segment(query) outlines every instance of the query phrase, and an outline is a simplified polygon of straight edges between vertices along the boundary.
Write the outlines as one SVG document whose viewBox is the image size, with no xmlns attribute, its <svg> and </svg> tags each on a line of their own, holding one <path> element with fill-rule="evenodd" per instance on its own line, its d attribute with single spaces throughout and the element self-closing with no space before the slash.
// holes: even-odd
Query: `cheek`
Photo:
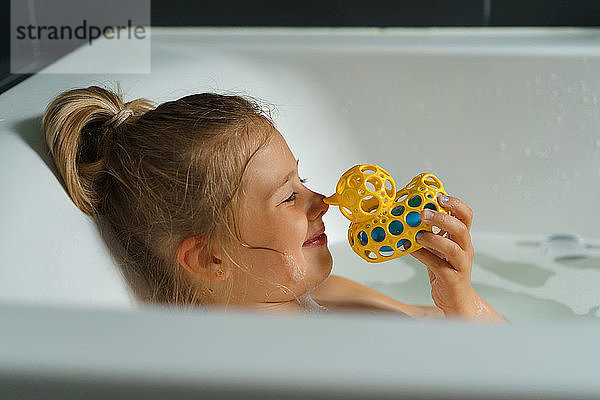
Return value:
<svg viewBox="0 0 600 400">
<path fill-rule="evenodd" d="M 269 247 L 287 253 L 291 252 L 295 253 L 301 249 L 307 235 L 308 223 L 305 215 L 297 210 L 291 208 L 276 216 L 264 218 L 261 223 L 262 229 L 261 239 L 265 247 Z"/>
</svg>

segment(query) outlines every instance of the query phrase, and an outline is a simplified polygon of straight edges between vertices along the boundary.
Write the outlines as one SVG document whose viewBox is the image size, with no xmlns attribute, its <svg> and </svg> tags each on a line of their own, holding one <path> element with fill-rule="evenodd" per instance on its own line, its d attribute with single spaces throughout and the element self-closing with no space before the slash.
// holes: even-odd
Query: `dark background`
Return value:
<svg viewBox="0 0 600 400">
<path fill-rule="evenodd" d="M 316 27 L 411 27 L 526 26 L 568 26 L 581 27 L 600 26 L 600 0 L 315 0 L 290 1 L 280 0 L 236 0 L 209 2 L 194 0 L 151 0 L 151 20 L 153 26 L 245 26 L 254 27 L 265 26 Z M 0 93 L 29 76 L 10 74 L 10 0 L 0 0 Z"/>
</svg>

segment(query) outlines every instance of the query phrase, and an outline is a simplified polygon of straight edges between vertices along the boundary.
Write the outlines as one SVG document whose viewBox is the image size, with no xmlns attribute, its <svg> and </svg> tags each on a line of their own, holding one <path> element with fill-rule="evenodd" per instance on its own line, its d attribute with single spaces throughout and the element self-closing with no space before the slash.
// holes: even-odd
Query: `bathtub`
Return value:
<svg viewBox="0 0 600 400">
<path fill-rule="evenodd" d="M 116 54 L 90 54 L 90 48 L 82 48 L 0 95 L 0 149 L 2 199 L 0 233 L 0 305 L 4 343 L 14 344 L 0 349 L 0 392 L 30 394 L 41 387 L 48 394 L 74 396 L 84 387 L 93 394 L 124 397 L 129 393 L 162 393 L 184 397 L 216 393 L 247 397 L 293 393 L 302 396 L 453 398 L 599 397 L 597 371 L 600 306 L 600 240 L 596 208 L 600 198 L 600 77 L 600 30 L 589 29 L 246 29 L 152 28 L 151 74 L 91 75 L 76 73 L 80 67 Z M 72 204 L 55 176 L 41 144 L 40 117 L 48 100 L 64 89 L 120 81 L 127 100 L 144 96 L 159 103 L 203 90 L 252 95 L 273 104 L 277 126 L 300 161 L 300 174 L 312 190 L 331 195 L 340 174 L 357 163 L 376 163 L 387 169 L 401 188 L 420 172 L 434 172 L 442 181 L 447 192 L 462 199 L 475 211 L 472 236 L 476 252 L 472 277 L 474 287 L 514 325 L 494 327 L 452 322 L 410 322 L 397 318 L 357 314 L 299 317 L 191 312 L 138 304 L 93 223 Z M 425 268 L 411 256 L 380 264 L 367 264 L 352 252 L 346 241 L 347 222 L 333 206 L 324 217 L 336 274 L 347 276 L 408 303 L 431 304 Z M 67 68 L 72 74 L 51 73 Z"/>
</svg>

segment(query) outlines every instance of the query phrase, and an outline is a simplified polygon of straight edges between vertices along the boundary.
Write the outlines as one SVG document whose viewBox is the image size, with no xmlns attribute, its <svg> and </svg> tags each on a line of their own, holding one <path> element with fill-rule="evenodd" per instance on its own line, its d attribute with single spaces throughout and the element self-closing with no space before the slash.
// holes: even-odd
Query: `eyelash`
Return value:
<svg viewBox="0 0 600 400">
<path fill-rule="evenodd" d="M 290 202 L 295 200 L 296 196 L 299 193 L 295 192 L 291 192 L 293 193 L 283 202 Z M 307 179 L 300 179 L 300 182 L 304 184 L 306 181 L 307 183 Z"/>
<path fill-rule="evenodd" d="M 295 200 L 297 194 L 298 194 L 297 192 L 293 192 L 290 196 L 290 197 L 283 201 L 286 202 L 290 202 Z"/>
</svg>

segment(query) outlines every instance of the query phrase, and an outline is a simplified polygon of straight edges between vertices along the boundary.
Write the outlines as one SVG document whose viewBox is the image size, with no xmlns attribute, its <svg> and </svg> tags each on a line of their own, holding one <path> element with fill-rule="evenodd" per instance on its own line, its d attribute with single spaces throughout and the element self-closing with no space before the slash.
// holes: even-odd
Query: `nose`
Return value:
<svg viewBox="0 0 600 400">
<path fill-rule="evenodd" d="M 327 196 L 313 192 L 312 195 L 311 204 L 309 212 L 309 216 L 310 220 L 315 220 L 320 218 L 328 211 L 329 205 L 322 200 Z"/>
</svg>

